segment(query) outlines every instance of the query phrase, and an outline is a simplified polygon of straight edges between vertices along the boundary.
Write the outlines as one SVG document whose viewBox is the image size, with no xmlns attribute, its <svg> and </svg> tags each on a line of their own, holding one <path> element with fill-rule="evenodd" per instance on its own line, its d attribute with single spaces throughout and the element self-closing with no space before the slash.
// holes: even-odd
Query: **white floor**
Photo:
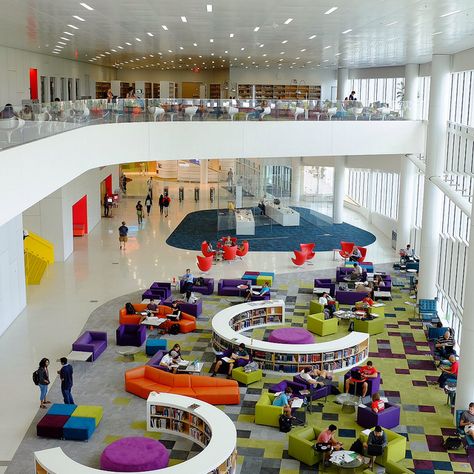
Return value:
<svg viewBox="0 0 474 474">
<path fill-rule="evenodd" d="M 150 218 L 145 220 L 143 228 L 129 238 L 126 251 L 119 251 L 117 228 L 124 219 L 129 226 L 136 225 L 135 205 L 138 198 L 123 200 L 111 219 L 105 219 L 85 237 L 75 239 L 74 254 L 65 263 L 57 263 L 50 268 L 40 285 L 28 287 L 28 306 L 0 339 L 0 358 L 2 362 L 0 400 L 1 413 L 0 434 L 0 474 L 4 472 L 3 464 L 12 458 L 38 408 L 39 402 L 39 390 L 33 385 L 31 376 L 42 356 L 51 359 L 51 375 L 58 369 L 57 359 L 69 353 L 72 342 L 76 339 L 89 315 L 96 307 L 117 296 L 147 287 L 154 281 L 165 281 L 184 273 L 188 266 L 199 275 L 195 262 L 197 252 L 176 249 L 165 244 L 166 239 L 187 213 L 200 209 L 209 208 L 208 193 L 201 193 L 202 200 L 197 203 L 190 199 L 178 204 L 178 183 L 169 183 L 171 199 L 170 213 L 167 219 L 160 217 L 158 206 L 154 206 Z M 273 271 L 280 273 L 295 272 L 295 278 L 300 270 L 291 263 L 290 253 L 250 252 L 244 260 L 214 265 L 209 275 L 216 279 L 227 277 L 239 277 L 246 269 Z M 346 210 L 345 221 L 373 232 L 378 238 L 369 248 L 368 259 L 376 263 L 385 263 L 395 260 L 395 254 L 390 247 L 390 241 L 369 225 L 356 213 Z M 339 262 L 333 260 L 333 252 L 320 252 L 314 258 L 314 269 L 335 268 Z M 144 201 L 145 177 L 136 175 L 128 186 L 128 196 L 138 196 Z M 155 182 L 154 196 L 156 200 L 162 189 L 164 182 Z M 194 184 L 184 184 L 186 196 L 191 197 Z M 61 401 L 60 393 L 52 393 L 49 397 L 54 401 Z"/>
</svg>

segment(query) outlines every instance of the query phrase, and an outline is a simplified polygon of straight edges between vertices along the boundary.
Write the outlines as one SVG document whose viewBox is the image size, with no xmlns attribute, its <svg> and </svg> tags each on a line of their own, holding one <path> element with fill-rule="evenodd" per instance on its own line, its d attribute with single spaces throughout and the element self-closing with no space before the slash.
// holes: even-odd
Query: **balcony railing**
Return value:
<svg viewBox="0 0 474 474">
<path fill-rule="evenodd" d="M 22 107 L 5 107 L 0 113 L 0 150 L 22 144 L 84 126 L 125 122 L 232 121 L 319 121 L 364 120 L 404 120 L 410 108 L 408 103 L 389 104 L 378 102 L 365 105 L 358 101 L 283 100 L 219 99 L 113 99 L 89 99 L 82 100 L 26 105 Z"/>
</svg>

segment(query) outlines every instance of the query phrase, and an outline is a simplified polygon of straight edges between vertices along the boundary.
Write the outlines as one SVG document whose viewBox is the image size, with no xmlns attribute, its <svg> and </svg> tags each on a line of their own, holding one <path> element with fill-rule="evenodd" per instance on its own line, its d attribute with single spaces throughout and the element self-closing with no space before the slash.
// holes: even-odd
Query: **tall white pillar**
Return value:
<svg viewBox="0 0 474 474">
<path fill-rule="evenodd" d="M 449 110 L 451 55 L 432 55 L 429 118 L 427 132 L 426 159 L 426 170 L 424 188 L 422 226 L 420 257 L 420 273 L 418 295 L 419 299 L 433 299 L 436 295 L 437 260 L 439 250 L 439 234 L 441 226 L 440 210 L 442 209 L 442 203 L 443 195 L 439 188 L 430 181 L 430 177 L 443 175 L 446 147 L 447 123 Z"/>
<path fill-rule="evenodd" d="M 413 210 L 415 206 L 414 200 L 416 181 L 416 166 L 410 159 L 402 155 L 401 160 L 400 187 L 399 192 L 398 214 L 397 237 L 397 248 L 399 249 L 404 248 L 410 241 L 410 234 L 413 223 Z"/>
<path fill-rule="evenodd" d="M 345 191 L 346 158 L 345 156 L 339 156 L 334 158 L 335 164 L 334 176 L 333 193 L 334 198 L 333 207 L 333 224 L 341 224 L 343 221 L 343 210 Z"/>
<path fill-rule="evenodd" d="M 203 185 L 207 185 L 208 183 L 208 160 L 206 159 L 201 159 L 200 162 L 200 184 Z"/>
<path fill-rule="evenodd" d="M 409 120 L 417 120 L 418 94 L 419 66 L 418 64 L 407 64 L 405 67 L 405 81 L 404 108 L 405 118 Z"/>
<path fill-rule="evenodd" d="M 351 91 L 348 90 L 349 86 L 349 72 L 348 68 L 339 68 L 337 75 L 337 100 L 344 100 L 345 97 L 349 95 Z"/>
<path fill-rule="evenodd" d="M 291 187 L 291 195 L 293 203 L 297 203 L 300 201 L 301 191 L 301 157 L 292 157 L 292 164 Z"/>
</svg>

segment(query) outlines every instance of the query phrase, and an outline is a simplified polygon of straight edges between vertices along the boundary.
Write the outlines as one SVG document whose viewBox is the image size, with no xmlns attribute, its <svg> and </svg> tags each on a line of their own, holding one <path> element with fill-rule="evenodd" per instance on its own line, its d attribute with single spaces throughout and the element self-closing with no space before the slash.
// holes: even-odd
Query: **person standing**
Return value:
<svg viewBox="0 0 474 474">
<path fill-rule="evenodd" d="M 108 217 L 109 215 L 109 201 L 108 203 L 109 196 L 107 192 L 106 192 L 104 196 L 103 204 L 104 208 L 104 217 Z"/>
<path fill-rule="evenodd" d="M 186 295 L 186 301 L 190 300 L 192 294 L 192 290 L 194 282 L 194 277 L 189 268 L 187 268 L 185 274 L 181 277 L 180 278 L 183 282 L 183 289 Z"/>
<path fill-rule="evenodd" d="M 122 225 L 119 228 L 119 235 L 120 249 L 121 249 L 125 250 L 126 246 L 126 243 L 128 239 L 128 228 L 125 221 L 122 221 Z"/>
<path fill-rule="evenodd" d="M 164 216 L 167 217 L 168 217 L 169 207 L 170 203 L 170 199 L 168 195 L 169 194 L 165 194 L 163 201 L 164 211 Z"/>
<path fill-rule="evenodd" d="M 67 357 L 62 357 L 60 360 L 62 366 L 58 373 L 60 377 L 61 383 L 61 389 L 63 396 L 64 404 L 74 404 L 74 401 L 71 392 L 73 385 L 73 370 L 72 366 L 68 362 Z"/>
<path fill-rule="evenodd" d="M 349 100 L 352 101 L 357 101 L 356 94 L 357 93 L 353 90 L 349 96 Z"/>
<path fill-rule="evenodd" d="M 142 206 L 140 199 L 137 203 L 136 208 L 138 223 L 140 225 L 142 224 L 143 220 L 143 204 Z"/>
<path fill-rule="evenodd" d="M 153 177 L 149 177 L 149 179 L 147 181 L 148 194 L 152 199 L 153 195 Z"/>
<path fill-rule="evenodd" d="M 122 176 L 122 189 L 124 194 L 126 194 L 127 190 L 127 179 L 124 173 Z"/>
<path fill-rule="evenodd" d="M 152 205 L 152 198 L 150 194 L 149 192 L 145 200 L 145 204 L 147 211 L 147 217 L 149 217 Z"/>
<path fill-rule="evenodd" d="M 162 216 L 163 212 L 164 202 L 164 198 L 163 194 L 160 194 L 159 199 L 159 203 L 160 213 Z"/>
<path fill-rule="evenodd" d="M 227 175 L 227 179 L 228 187 L 231 188 L 233 184 L 233 176 L 234 176 L 232 168 L 230 168 Z"/>
<path fill-rule="evenodd" d="M 44 358 L 39 362 L 38 375 L 38 385 L 40 389 L 40 408 L 47 408 L 46 404 L 52 403 L 46 399 L 49 384 L 50 384 L 48 367 L 50 362 L 48 358 Z"/>
</svg>

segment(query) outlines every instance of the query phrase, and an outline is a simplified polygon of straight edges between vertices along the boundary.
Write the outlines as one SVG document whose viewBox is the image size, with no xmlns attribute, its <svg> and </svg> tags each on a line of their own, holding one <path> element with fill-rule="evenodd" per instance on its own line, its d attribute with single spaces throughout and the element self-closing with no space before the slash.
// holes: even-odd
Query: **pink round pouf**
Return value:
<svg viewBox="0 0 474 474">
<path fill-rule="evenodd" d="M 101 469 L 108 471 L 129 472 L 134 472 L 147 471 L 161 469 L 168 466 L 169 458 L 169 453 L 163 444 L 158 441 L 144 437 L 125 437 L 114 442 L 107 446 L 102 453 L 100 460 Z"/>
<path fill-rule="evenodd" d="M 268 341 L 270 342 L 286 344 L 310 344 L 314 343 L 314 337 L 312 333 L 303 328 L 281 328 L 272 331 L 269 336 Z"/>
</svg>

